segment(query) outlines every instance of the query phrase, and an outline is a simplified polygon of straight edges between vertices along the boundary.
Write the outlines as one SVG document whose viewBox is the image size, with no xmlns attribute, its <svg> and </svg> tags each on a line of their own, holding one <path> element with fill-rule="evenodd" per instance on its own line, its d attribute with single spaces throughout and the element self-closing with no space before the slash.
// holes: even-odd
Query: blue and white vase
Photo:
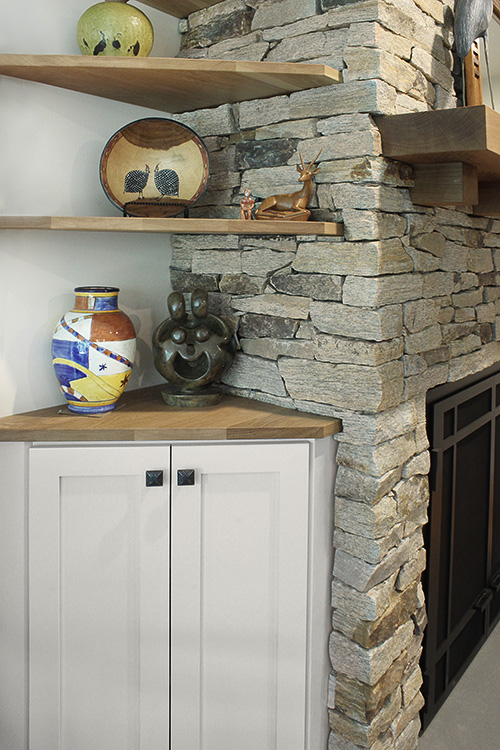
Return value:
<svg viewBox="0 0 500 750">
<path fill-rule="evenodd" d="M 127 385 L 135 357 L 136 345 L 135 330 L 129 317 L 118 308 L 118 287 L 76 287 L 75 292 L 75 306 L 62 316 L 54 332 L 52 342 L 52 356 L 56 376 L 71 411 L 84 414 L 94 414 L 112 410 Z"/>
</svg>

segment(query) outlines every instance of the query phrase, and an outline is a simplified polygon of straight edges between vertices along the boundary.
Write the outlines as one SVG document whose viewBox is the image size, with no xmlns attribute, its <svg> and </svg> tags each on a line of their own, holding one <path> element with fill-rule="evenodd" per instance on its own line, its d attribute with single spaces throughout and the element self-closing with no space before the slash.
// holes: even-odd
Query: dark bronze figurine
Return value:
<svg viewBox="0 0 500 750">
<path fill-rule="evenodd" d="M 208 293 L 202 289 L 197 289 L 191 295 L 191 316 L 186 311 L 184 296 L 179 292 L 172 292 L 167 299 L 170 316 L 157 327 L 153 334 L 154 362 L 156 368 L 170 385 L 162 391 L 163 400 L 170 406 L 180 406 L 197 407 L 213 405 L 220 399 L 221 393 L 213 384 L 220 381 L 222 376 L 232 363 L 236 349 L 236 341 L 233 328 L 226 319 L 208 313 Z"/>
</svg>

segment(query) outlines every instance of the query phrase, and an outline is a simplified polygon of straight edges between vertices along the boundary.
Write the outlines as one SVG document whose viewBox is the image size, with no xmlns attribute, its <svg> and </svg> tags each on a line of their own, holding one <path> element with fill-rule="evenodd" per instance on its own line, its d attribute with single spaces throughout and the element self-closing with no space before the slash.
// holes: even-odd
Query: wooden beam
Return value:
<svg viewBox="0 0 500 750">
<path fill-rule="evenodd" d="M 471 165 L 459 162 L 450 162 L 452 163 L 424 164 L 415 166 L 415 185 L 411 192 L 412 201 L 416 204 L 430 206 L 473 205 L 478 203 L 478 186 L 477 169 Z"/>
<path fill-rule="evenodd" d="M 500 217 L 500 182 L 488 182 L 486 183 L 479 183 L 479 195 L 478 204 L 473 207 L 473 214 L 491 217 Z"/>
<path fill-rule="evenodd" d="M 460 155 L 465 151 L 477 152 L 487 148 L 486 127 L 487 107 L 483 106 L 418 112 L 404 114 L 375 116 L 375 121 L 380 130 L 382 137 L 383 155 L 413 163 L 433 163 L 437 161 L 461 161 Z"/>
<path fill-rule="evenodd" d="M 478 166 L 480 181 L 495 181 L 500 175 L 500 114 L 485 105 L 467 107 L 393 115 L 378 116 L 374 118 L 382 136 L 383 155 L 412 164 L 424 163 L 463 162 Z"/>
</svg>

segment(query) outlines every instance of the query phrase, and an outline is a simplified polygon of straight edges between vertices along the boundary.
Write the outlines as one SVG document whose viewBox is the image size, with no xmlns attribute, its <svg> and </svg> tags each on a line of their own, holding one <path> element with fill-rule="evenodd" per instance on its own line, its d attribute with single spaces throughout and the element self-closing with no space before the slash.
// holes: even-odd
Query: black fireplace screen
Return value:
<svg viewBox="0 0 500 750">
<path fill-rule="evenodd" d="M 425 706 L 422 717 L 423 728 L 427 726 L 491 631 L 500 617 L 500 371 L 492 376 L 437 400 L 428 402 L 428 428 L 431 447 L 430 503 L 429 522 L 425 529 L 427 556 L 427 568 L 423 581 L 427 604 L 428 622 L 424 641 L 423 662 Z"/>
</svg>

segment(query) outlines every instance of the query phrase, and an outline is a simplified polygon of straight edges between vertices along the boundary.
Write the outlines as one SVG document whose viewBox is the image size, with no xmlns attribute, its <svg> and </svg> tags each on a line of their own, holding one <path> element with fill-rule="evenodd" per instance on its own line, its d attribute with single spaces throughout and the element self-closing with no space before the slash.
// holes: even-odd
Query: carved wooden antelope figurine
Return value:
<svg viewBox="0 0 500 750">
<path fill-rule="evenodd" d="M 317 156 L 306 167 L 302 154 L 299 152 L 301 164 L 295 167 L 300 174 L 299 181 L 303 183 L 301 190 L 291 193 L 274 195 L 266 198 L 255 212 L 255 219 L 262 220 L 306 220 L 310 217 L 310 212 L 306 207 L 311 195 L 312 189 L 312 177 L 320 171 L 320 168 L 313 169 L 313 166 L 321 154 L 322 148 Z"/>
</svg>

